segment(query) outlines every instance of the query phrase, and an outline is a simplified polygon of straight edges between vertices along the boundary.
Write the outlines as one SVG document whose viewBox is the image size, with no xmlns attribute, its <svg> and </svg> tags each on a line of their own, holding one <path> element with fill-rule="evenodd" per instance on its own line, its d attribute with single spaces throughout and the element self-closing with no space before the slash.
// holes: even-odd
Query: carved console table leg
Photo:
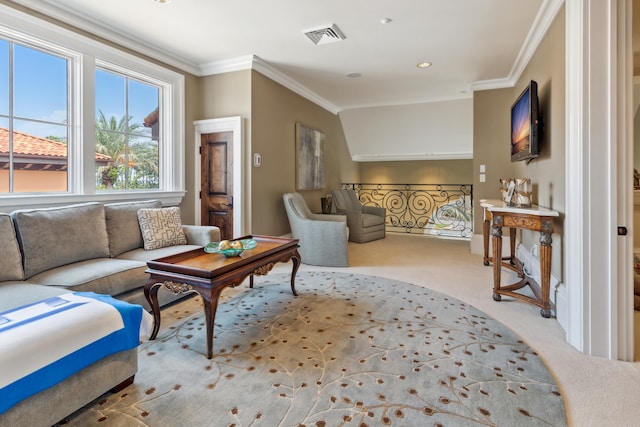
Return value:
<svg viewBox="0 0 640 427">
<path fill-rule="evenodd" d="M 496 301 L 501 301 L 501 295 L 497 292 L 500 288 L 501 278 L 501 270 L 502 264 L 501 260 L 502 248 L 502 235 L 503 217 L 499 215 L 494 215 L 493 218 L 492 237 L 493 251 L 493 277 L 494 275 L 493 298 Z"/>
<path fill-rule="evenodd" d="M 484 250 L 483 263 L 486 267 L 490 264 L 489 257 L 489 238 L 490 222 L 488 218 L 484 218 L 486 219 L 483 222 L 483 248 Z"/>
<path fill-rule="evenodd" d="M 543 317 L 548 318 L 551 316 L 550 305 L 550 281 L 551 271 L 552 245 L 553 221 L 549 219 L 545 219 L 542 224 L 542 228 L 539 243 L 540 241 L 540 257 L 541 296 L 542 308 L 540 312 Z"/>
<path fill-rule="evenodd" d="M 516 229 L 511 227 L 509 232 L 510 234 L 510 263 L 511 265 L 515 265 L 515 258 L 516 238 Z"/>
</svg>

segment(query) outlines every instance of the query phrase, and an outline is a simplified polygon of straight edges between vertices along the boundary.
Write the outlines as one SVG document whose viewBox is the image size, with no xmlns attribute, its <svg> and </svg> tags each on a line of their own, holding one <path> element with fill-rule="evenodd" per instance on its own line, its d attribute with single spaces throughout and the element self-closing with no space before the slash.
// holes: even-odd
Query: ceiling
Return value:
<svg viewBox="0 0 640 427">
<path fill-rule="evenodd" d="M 252 67 L 335 113 L 347 109 L 378 106 L 401 105 L 470 98 L 474 89 L 513 86 L 539 40 L 550 24 L 563 0 L 325 0 L 321 2 L 306 0 L 207 0 L 174 0 L 163 5 L 151 0 L 111 0 L 107 3 L 82 0 L 14 0 L 19 3 L 154 57 L 195 75 L 206 75 Z M 343 41 L 316 45 L 303 34 L 304 30 L 336 24 L 346 37 Z M 432 67 L 420 69 L 415 65 L 423 61 L 431 61 Z M 360 77 L 347 77 L 347 73 L 358 73 Z M 392 20 L 385 24 L 380 21 L 384 18 Z"/>
</svg>

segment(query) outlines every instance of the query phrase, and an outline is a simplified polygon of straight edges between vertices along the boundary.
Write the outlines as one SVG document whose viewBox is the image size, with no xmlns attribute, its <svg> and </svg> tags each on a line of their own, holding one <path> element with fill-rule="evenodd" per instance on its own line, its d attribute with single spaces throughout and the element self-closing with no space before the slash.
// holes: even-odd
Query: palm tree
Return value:
<svg viewBox="0 0 640 427">
<path fill-rule="evenodd" d="M 112 189 L 118 180 L 123 179 L 125 188 L 129 188 L 129 180 L 132 171 L 138 167 L 148 175 L 157 177 L 158 167 L 157 155 L 153 158 L 143 154 L 142 158 L 138 157 L 132 143 L 126 139 L 132 136 L 145 136 L 142 130 L 142 125 L 131 121 L 132 117 L 122 117 L 118 120 L 114 115 L 108 118 L 99 109 L 99 116 L 96 122 L 96 152 L 108 155 L 111 159 L 108 165 L 100 171 L 100 182 L 107 189 Z M 149 144 L 142 143 L 135 146 L 145 146 Z M 144 149 L 144 153 L 149 151 Z"/>
</svg>

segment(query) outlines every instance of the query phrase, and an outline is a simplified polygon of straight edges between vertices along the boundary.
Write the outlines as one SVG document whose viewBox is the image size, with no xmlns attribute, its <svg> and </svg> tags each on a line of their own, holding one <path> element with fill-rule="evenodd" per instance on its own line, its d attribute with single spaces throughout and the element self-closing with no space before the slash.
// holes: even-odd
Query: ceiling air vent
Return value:
<svg viewBox="0 0 640 427">
<path fill-rule="evenodd" d="M 335 24 L 330 24 L 332 25 L 327 25 L 310 29 L 303 30 L 303 32 L 314 44 L 318 45 L 336 42 L 344 40 L 346 37 L 341 31 Z"/>
</svg>

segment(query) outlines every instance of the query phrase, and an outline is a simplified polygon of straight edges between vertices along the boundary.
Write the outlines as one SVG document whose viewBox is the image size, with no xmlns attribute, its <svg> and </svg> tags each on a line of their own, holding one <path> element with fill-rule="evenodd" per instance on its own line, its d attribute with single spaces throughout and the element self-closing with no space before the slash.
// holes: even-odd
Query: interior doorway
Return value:
<svg viewBox="0 0 640 427">
<path fill-rule="evenodd" d="M 242 123 L 241 116 L 225 118 L 194 121 L 196 147 L 202 147 L 203 156 L 198 148 L 196 151 L 195 189 L 202 189 L 202 198 L 197 196 L 195 210 L 196 216 L 195 221 L 198 225 L 213 220 L 213 225 L 221 227 L 222 238 L 231 238 L 243 236 L 246 232 L 246 217 L 245 206 L 249 206 L 245 201 L 248 197 L 245 185 L 243 162 Z M 203 176 L 205 172 L 209 175 L 209 169 L 213 169 L 213 181 L 208 181 Z M 212 201 L 207 197 L 204 203 L 205 194 L 210 192 L 215 196 Z M 202 165 L 206 160 L 207 166 Z"/>
<path fill-rule="evenodd" d="M 221 239 L 233 239 L 233 202 L 234 198 L 233 167 L 233 133 L 229 132 L 201 133 L 200 154 L 201 186 L 200 185 L 201 215 L 200 225 L 220 227 Z"/>
</svg>

